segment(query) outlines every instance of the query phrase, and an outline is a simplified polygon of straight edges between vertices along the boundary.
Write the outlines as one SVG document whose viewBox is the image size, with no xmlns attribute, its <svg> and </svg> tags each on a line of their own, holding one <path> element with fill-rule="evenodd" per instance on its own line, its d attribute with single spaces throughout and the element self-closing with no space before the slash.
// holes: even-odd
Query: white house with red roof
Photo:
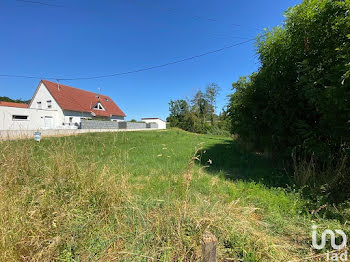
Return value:
<svg viewBox="0 0 350 262">
<path fill-rule="evenodd" d="M 16 103 L 4 102 L 0 102 L 0 130 L 15 130 L 60 129 L 73 129 L 78 128 L 82 119 L 100 119 L 114 121 L 124 121 L 125 114 L 115 103 L 110 97 L 76 88 L 60 84 L 45 80 L 41 80 L 33 96 L 29 105 Z"/>
</svg>

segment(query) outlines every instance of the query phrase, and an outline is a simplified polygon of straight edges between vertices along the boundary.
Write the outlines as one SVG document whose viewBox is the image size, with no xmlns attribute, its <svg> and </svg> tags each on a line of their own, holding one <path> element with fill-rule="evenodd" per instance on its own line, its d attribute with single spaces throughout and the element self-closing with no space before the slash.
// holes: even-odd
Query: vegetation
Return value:
<svg viewBox="0 0 350 262">
<path fill-rule="evenodd" d="M 219 115 L 215 115 L 216 99 L 220 88 L 214 84 L 209 85 L 204 92 L 198 91 L 192 99 L 170 100 L 169 125 L 196 133 L 176 129 L 150 132 L 100 133 L 60 138 L 43 139 L 39 144 L 31 140 L 0 142 L 0 254 L 3 261 L 149 261 L 200 261 L 200 239 L 207 229 L 218 237 L 218 256 L 221 261 L 314 261 L 321 256 L 310 248 L 312 224 L 318 224 L 319 230 L 340 228 L 349 236 L 350 157 L 350 63 L 350 1 L 304 0 L 302 4 L 288 10 L 284 26 L 267 31 L 257 39 L 257 48 L 261 64 L 259 70 L 248 77 L 241 77 L 233 86 L 235 92 L 230 97 L 230 103 Z M 226 135 L 229 129 L 235 138 L 208 134 Z"/>
<path fill-rule="evenodd" d="M 21 103 L 29 104 L 30 102 L 30 100 L 14 99 L 12 99 L 8 97 L 4 96 L 0 96 L 0 101 L 10 102 Z"/>
<path fill-rule="evenodd" d="M 232 120 L 232 133 L 239 135 L 241 141 L 251 149 L 269 155 L 282 157 L 294 160 L 295 182 L 301 186 L 307 186 L 307 191 L 311 190 L 322 196 L 322 202 L 341 202 L 350 198 L 350 165 L 349 161 L 350 151 L 350 78 L 350 11 L 350 1 L 314 0 L 306 0 L 286 12 L 286 20 L 283 27 L 278 27 L 266 32 L 258 38 L 257 49 L 261 65 L 258 72 L 254 73 L 248 77 L 243 77 L 233 84 L 234 92 L 231 97 L 229 108 L 230 116 Z"/>
<path fill-rule="evenodd" d="M 205 94 L 200 90 L 196 93 L 192 99 L 188 101 L 184 99 L 170 100 L 169 107 L 170 115 L 167 120 L 169 122 L 171 127 L 177 127 L 187 131 L 198 133 L 203 133 L 221 135 L 229 135 L 229 130 L 226 124 L 218 124 L 223 120 L 215 114 L 216 104 L 216 100 L 217 96 L 220 92 L 220 89 L 218 85 L 213 83 L 206 87 Z"/>
<path fill-rule="evenodd" d="M 278 165 L 258 155 L 245 152 L 230 138 L 195 134 L 173 129 L 167 131 L 87 134 L 60 138 L 44 138 L 40 143 L 30 140 L 0 142 L 0 255 L 2 261 L 145 261 L 153 260 L 166 261 L 200 261 L 200 240 L 203 232 L 208 229 L 218 237 L 218 259 L 230 258 L 234 261 L 285 261 L 293 259 L 307 261 L 307 256 L 315 256 L 310 248 L 312 222 L 323 228 L 337 228 L 341 226 L 340 222 L 320 218 L 317 211 L 312 214 L 305 210 L 309 202 L 287 186 L 288 182 Z M 347 226 L 342 226 L 343 231 L 350 232 Z"/>
</svg>

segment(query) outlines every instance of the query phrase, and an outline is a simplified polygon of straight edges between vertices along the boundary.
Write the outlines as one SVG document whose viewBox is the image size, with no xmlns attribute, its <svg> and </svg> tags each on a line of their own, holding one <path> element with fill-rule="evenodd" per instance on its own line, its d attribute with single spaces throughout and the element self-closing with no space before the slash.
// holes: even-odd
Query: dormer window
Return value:
<svg viewBox="0 0 350 262">
<path fill-rule="evenodd" d="M 100 104 L 102 103 L 98 103 L 92 108 L 96 110 L 101 110 L 105 111 L 104 107 Z"/>
</svg>

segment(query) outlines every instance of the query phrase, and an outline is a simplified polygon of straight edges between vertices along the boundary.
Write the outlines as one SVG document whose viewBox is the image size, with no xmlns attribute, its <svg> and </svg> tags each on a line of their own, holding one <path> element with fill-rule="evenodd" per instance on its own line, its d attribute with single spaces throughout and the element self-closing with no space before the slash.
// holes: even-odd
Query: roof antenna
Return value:
<svg viewBox="0 0 350 262">
<path fill-rule="evenodd" d="M 58 91 L 60 91 L 60 82 L 59 84 L 60 79 L 56 79 L 56 80 L 58 84 Z"/>
<path fill-rule="evenodd" d="M 99 99 L 100 98 L 100 94 L 101 88 L 99 87 L 97 88 L 98 90 L 97 98 Z"/>
</svg>

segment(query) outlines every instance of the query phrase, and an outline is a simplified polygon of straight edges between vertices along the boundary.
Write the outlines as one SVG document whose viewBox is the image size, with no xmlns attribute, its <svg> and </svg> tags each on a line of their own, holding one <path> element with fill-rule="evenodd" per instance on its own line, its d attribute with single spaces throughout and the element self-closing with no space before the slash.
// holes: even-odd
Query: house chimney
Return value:
<svg viewBox="0 0 350 262">
<path fill-rule="evenodd" d="M 59 79 L 56 79 L 56 80 L 58 84 L 57 87 L 59 92 L 60 90 L 60 88 Z"/>
</svg>

